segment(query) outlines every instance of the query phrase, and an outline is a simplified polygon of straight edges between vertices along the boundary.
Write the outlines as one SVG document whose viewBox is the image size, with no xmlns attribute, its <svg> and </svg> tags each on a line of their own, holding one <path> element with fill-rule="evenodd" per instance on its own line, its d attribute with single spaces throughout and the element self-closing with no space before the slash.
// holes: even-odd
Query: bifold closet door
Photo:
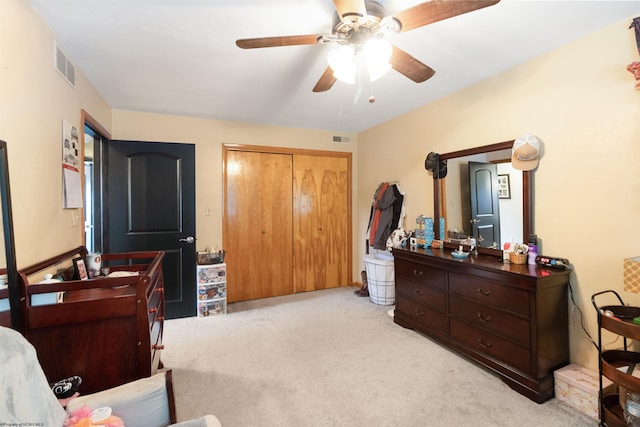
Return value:
<svg viewBox="0 0 640 427">
<path fill-rule="evenodd" d="M 293 198 L 294 292 L 299 292 L 344 286 L 349 284 L 348 252 L 350 243 L 348 232 L 349 215 L 348 210 L 348 160 L 343 157 L 304 155 L 295 154 L 293 158 Z"/>
<path fill-rule="evenodd" d="M 292 156 L 288 154 L 279 154 L 228 150 L 227 154 L 225 174 L 225 206 L 226 228 L 224 245 L 227 252 L 227 297 L 229 302 L 248 300 L 289 294 L 293 294 L 292 203 Z"/>
</svg>

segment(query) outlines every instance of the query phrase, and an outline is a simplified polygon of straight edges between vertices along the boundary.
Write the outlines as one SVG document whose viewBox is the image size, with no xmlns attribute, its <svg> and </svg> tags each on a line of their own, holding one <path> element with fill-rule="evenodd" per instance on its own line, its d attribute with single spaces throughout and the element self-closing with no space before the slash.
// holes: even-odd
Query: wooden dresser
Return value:
<svg viewBox="0 0 640 427">
<path fill-rule="evenodd" d="M 500 258 L 484 255 L 472 255 L 466 260 L 453 259 L 448 249 L 394 248 L 396 303 L 394 321 L 401 326 L 417 330 L 433 338 L 455 351 L 470 358 L 495 372 L 513 389 L 539 404 L 554 397 L 553 371 L 569 363 L 568 312 L 568 270 L 553 270 L 534 266 L 503 263 Z"/>
</svg>

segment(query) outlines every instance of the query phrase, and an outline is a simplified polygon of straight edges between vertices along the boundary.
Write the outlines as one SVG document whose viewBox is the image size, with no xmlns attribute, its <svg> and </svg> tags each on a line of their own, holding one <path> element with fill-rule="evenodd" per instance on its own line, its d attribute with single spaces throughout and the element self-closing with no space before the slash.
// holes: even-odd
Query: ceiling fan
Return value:
<svg viewBox="0 0 640 427">
<path fill-rule="evenodd" d="M 434 70 L 406 52 L 388 43 L 383 37 L 389 32 L 406 32 L 439 21 L 496 4 L 501 0 L 437 0 L 421 3 L 392 15 L 387 15 L 382 4 L 376 1 L 362 0 L 333 0 L 337 11 L 334 15 L 332 34 L 328 35 L 316 34 L 239 39 L 235 42 L 237 46 L 244 49 L 330 43 L 335 43 L 350 50 L 352 55 L 352 65 L 359 61 L 363 61 L 363 53 L 368 42 L 384 40 L 387 45 L 386 59 L 385 64 L 387 68 L 392 68 L 416 83 L 424 82 L 435 74 Z M 332 65 L 332 50 L 329 54 L 329 65 L 313 88 L 314 93 L 328 91 L 338 79 L 343 80 L 338 69 L 340 52 L 333 55 L 337 58 Z M 358 69 L 362 69 L 363 62 L 359 62 Z M 346 71 L 353 71 L 354 65 Z M 369 78 L 374 79 L 372 71 Z"/>
</svg>

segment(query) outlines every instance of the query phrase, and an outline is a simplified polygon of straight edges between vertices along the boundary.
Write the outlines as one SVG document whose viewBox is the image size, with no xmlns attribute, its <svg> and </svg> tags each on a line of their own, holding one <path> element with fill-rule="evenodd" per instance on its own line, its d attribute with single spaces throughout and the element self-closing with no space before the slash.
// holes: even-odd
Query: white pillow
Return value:
<svg viewBox="0 0 640 427">
<path fill-rule="evenodd" d="M 164 427 L 170 425 L 168 399 L 165 384 L 165 373 L 159 373 L 148 378 L 138 380 L 100 392 L 72 399 L 67 406 L 67 412 L 69 413 L 85 405 L 94 410 L 100 407 L 111 407 L 113 415 L 120 417 L 123 421 L 126 427 Z"/>
</svg>

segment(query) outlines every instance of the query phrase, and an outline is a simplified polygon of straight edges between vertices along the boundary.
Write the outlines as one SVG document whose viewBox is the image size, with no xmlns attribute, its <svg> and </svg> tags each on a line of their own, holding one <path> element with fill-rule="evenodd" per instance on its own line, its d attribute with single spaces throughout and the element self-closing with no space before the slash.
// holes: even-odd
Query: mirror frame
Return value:
<svg viewBox="0 0 640 427">
<path fill-rule="evenodd" d="M 0 140 L 0 197 L 2 217 L 5 251 L 9 299 L 11 314 L 12 328 L 22 332 L 20 296 L 17 281 L 17 271 L 15 253 L 15 242 L 14 238 L 11 199 L 9 180 L 7 143 Z"/>
<path fill-rule="evenodd" d="M 522 180 L 523 216 L 522 220 L 523 230 L 522 243 L 528 242 L 528 236 L 534 232 L 533 215 L 533 171 L 522 171 Z M 439 155 L 440 161 L 445 160 L 473 155 L 488 153 L 512 148 L 515 140 L 511 140 L 498 143 L 482 146 L 441 154 Z M 434 205 L 434 218 L 437 219 L 441 217 L 442 213 L 442 194 L 444 186 L 444 178 L 433 175 Z M 478 247 L 478 252 L 484 254 L 501 256 L 503 250 Z M 440 236 L 440 224 L 438 220 L 434 220 L 434 231 L 436 236 Z"/>
</svg>

